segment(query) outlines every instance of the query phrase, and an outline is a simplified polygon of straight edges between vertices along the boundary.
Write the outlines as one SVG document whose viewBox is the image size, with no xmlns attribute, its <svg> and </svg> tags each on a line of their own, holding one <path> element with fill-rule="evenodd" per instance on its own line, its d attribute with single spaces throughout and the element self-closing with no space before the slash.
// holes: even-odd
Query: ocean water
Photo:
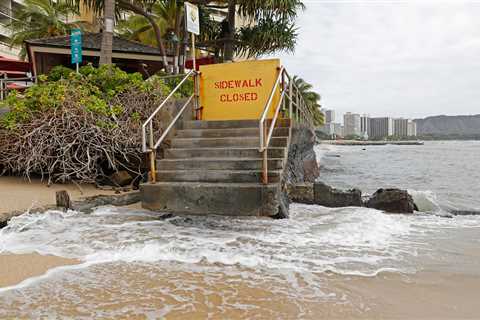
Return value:
<svg viewBox="0 0 480 320">
<path fill-rule="evenodd" d="M 381 187 L 398 187 L 410 189 L 421 210 L 413 215 L 393 215 L 366 208 L 329 208 L 313 205 L 291 204 L 291 219 L 281 220 L 253 218 L 180 216 L 161 220 L 157 214 L 143 210 L 109 207 L 100 207 L 92 213 L 50 211 L 44 214 L 26 214 L 13 219 L 6 228 L 0 230 L 0 252 L 49 254 L 79 260 L 81 264 L 49 270 L 45 275 L 27 280 L 13 287 L 0 288 L 0 317 L 53 318 L 169 318 L 315 318 L 317 305 L 326 302 L 368 311 L 363 302 L 355 303 L 341 288 L 328 286 L 329 278 L 376 277 L 381 274 L 413 275 L 426 271 L 448 272 L 480 276 L 480 216 L 457 216 L 447 219 L 441 215 L 452 208 L 474 210 L 480 209 L 480 142 L 431 142 L 423 146 L 345 147 L 318 145 L 316 151 L 321 163 L 321 180 L 337 187 L 358 187 L 369 194 Z"/>
</svg>

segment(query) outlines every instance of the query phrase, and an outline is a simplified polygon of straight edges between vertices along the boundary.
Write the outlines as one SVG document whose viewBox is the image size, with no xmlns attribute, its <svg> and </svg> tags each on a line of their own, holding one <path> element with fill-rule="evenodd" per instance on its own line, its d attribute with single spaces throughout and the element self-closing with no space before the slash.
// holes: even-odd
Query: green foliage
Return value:
<svg viewBox="0 0 480 320">
<path fill-rule="evenodd" d="M 317 126 L 322 126 L 325 122 L 325 117 L 324 113 L 320 109 L 320 102 L 321 96 L 317 92 L 313 91 L 313 85 L 308 83 L 300 77 L 294 76 L 293 81 L 296 87 L 297 87 L 307 106 L 310 110 L 313 115 L 315 124 Z"/>
<path fill-rule="evenodd" d="M 124 112 L 123 107 L 117 104 L 112 105 L 112 99 L 127 90 L 134 89 L 143 92 L 156 91 L 160 97 L 169 92 L 169 87 L 161 81 L 144 81 L 139 73 L 129 74 L 114 66 L 105 65 L 98 68 L 88 65 L 80 68 L 78 75 L 71 69 L 60 66 L 53 68 L 49 75 L 40 79 L 39 83 L 29 88 L 22 94 L 14 92 L 9 95 L 6 100 L 1 103 L 0 107 L 7 107 L 11 110 L 0 118 L 0 125 L 8 129 L 14 129 L 18 123 L 28 121 L 35 113 L 66 106 L 71 107 L 81 107 L 94 114 L 107 118 L 97 123 L 103 128 L 111 128 L 108 124 L 108 118 L 114 118 Z M 139 116 L 131 115 L 136 118 Z"/>
<path fill-rule="evenodd" d="M 69 34 L 72 28 L 80 28 L 84 29 L 89 27 L 86 23 L 75 21 L 71 22 L 71 18 L 80 15 L 79 6 L 70 1 L 62 0 L 55 1 L 47 0 L 25 0 L 15 13 L 15 17 L 9 25 L 13 32 L 11 39 L 11 46 L 23 46 L 20 54 L 20 58 L 25 59 L 26 53 L 24 43 L 26 40 L 65 35 Z"/>
<path fill-rule="evenodd" d="M 54 67 L 47 76 L 46 80 L 51 81 L 57 81 L 63 78 L 63 79 L 67 79 L 73 74 L 74 70 L 71 69 L 61 65 Z"/>
<path fill-rule="evenodd" d="M 178 84 L 182 81 L 184 75 L 180 75 L 177 77 L 171 77 L 164 73 L 160 73 L 148 79 L 156 87 L 162 87 L 166 90 L 165 93 L 167 95 L 176 88 Z M 193 94 L 194 90 L 194 83 L 192 78 L 188 78 L 182 85 L 175 94 L 175 98 L 182 98 L 189 97 Z"/>
</svg>

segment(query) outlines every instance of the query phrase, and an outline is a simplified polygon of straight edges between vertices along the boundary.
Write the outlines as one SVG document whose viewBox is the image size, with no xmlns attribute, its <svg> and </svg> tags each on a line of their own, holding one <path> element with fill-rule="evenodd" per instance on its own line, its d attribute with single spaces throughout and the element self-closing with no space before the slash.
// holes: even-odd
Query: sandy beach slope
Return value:
<svg viewBox="0 0 480 320">
<path fill-rule="evenodd" d="M 30 254 L 0 254 L 0 288 L 12 286 L 17 284 L 28 278 L 39 276 L 45 274 L 50 269 L 61 266 L 68 265 L 78 264 L 79 260 L 62 258 L 50 255 Z"/>
</svg>

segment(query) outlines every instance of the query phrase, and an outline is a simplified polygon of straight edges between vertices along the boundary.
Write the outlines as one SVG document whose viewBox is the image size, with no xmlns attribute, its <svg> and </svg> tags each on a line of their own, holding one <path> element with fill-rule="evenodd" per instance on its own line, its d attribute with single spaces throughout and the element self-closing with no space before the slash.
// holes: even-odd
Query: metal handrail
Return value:
<svg viewBox="0 0 480 320">
<path fill-rule="evenodd" d="M 289 109 L 288 117 L 292 120 L 294 118 L 301 123 L 305 123 L 310 127 L 314 127 L 314 119 L 313 114 L 307 105 L 295 83 L 293 82 L 293 78 L 289 75 L 284 67 L 282 67 L 276 79 L 259 121 L 259 133 L 260 139 L 259 152 L 261 152 L 263 156 L 262 173 L 262 181 L 264 184 L 268 184 L 268 149 L 279 114 L 286 97 L 288 97 Z M 274 98 L 274 97 L 280 88 L 281 92 L 280 98 L 275 108 L 275 112 L 267 132 L 267 128 L 264 124 Z M 295 107 L 296 116 L 294 113 L 293 107 Z M 295 102 L 293 98 L 295 95 Z"/>
<path fill-rule="evenodd" d="M 156 150 L 161 144 L 175 124 L 180 118 L 188 106 L 194 98 L 198 98 L 197 93 L 197 82 L 195 78 L 198 73 L 194 70 L 190 70 L 184 77 L 147 119 L 142 125 L 142 151 L 145 153 L 149 153 L 150 163 L 150 170 L 151 174 L 150 181 L 154 184 L 156 181 Z M 171 97 L 176 93 L 185 82 L 193 74 L 195 82 L 194 85 L 194 93 L 190 96 L 170 123 L 156 142 L 154 139 L 154 135 L 153 120 L 154 118 L 166 104 Z M 147 125 L 149 129 L 149 136 L 148 142 L 149 146 L 147 149 Z"/>
<path fill-rule="evenodd" d="M 192 70 L 187 73 L 184 77 L 179 83 L 170 93 L 142 125 L 142 150 L 144 153 L 149 152 L 153 149 L 157 149 L 154 146 L 158 147 L 159 143 L 150 143 L 150 149 L 147 149 L 147 145 L 146 136 L 147 136 L 146 129 L 147 125 L 152 125 L 152 120 L 156 115 L 166 104 L 171 97 L 176 93 L 189 77 L 196 74 L 196 70 Z M 153 132 L 150 130 L 150 136 L 153 137 Z"/>
<path fill-rule="evenodd" d="M 267 141 L 265 141 L 264 132 L 264 124 L 267 114 L 269 110 L 278 87 L 282 78 L 283 73 L 285 69 L 282 67 L 280 70 L 279 74 L 274 84 L 268 100 L 265 107 L 259 122 L 260 136 L 260 146 L 259 151 L 262 152 L 265 150 Z"/>
</svg>

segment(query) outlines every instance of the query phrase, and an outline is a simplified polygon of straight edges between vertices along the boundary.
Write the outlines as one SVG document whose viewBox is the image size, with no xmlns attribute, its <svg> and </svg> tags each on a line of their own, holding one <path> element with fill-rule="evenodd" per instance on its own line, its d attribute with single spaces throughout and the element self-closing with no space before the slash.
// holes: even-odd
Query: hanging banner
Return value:
<svg viewBox="0 0 480 320">
<path fill-rule="evenodd" d="M 78 64 L 82 62 L 82 33 L 80 29 L 72 29 L 70 37 L 71 53 L 71 63 L 74 64 Z"/>
<path fill-rule="evenodd" d="M 229 120 L 252 119 L 259 119 L 264 110 L 266 104 L 279 73 L 280 63 L 280 59 L 273 59 L 269 60 L 258 60 L 200 66 L 200 104 L 202 108 L 202 120 Z M 268 113 L 268 118 L 272 118 L 280 97 L 280 91 L 279 88 L 275 95 Z"/>
<path fill-rule="evenodd" d="M 186 30 L 191 33 L 198 35 L 200 34 L 200 27 L 199 10 L 197 6 L 187 2 L 185 2 L 185 8 L 186 26 Z"/>
</svg>

